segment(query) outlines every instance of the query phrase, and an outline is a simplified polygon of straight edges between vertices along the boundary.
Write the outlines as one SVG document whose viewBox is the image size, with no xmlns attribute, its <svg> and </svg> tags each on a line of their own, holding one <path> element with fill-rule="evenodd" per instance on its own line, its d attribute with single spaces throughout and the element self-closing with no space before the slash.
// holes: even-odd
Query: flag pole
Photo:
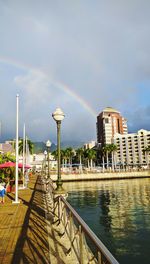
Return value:
<svg viewBox="0 0 150 264">
<path fill-rule="evenodd" d="M 15 179 L 15 201 L 12 202 L 16 204 L 19 203 L 20 203 L 18 199 L 18 162 L 19 158 L 18 151 L 18 125 L 19 121 L 18 123 L 19 117 L 18 119 L 19 113 L 19 96 L 17 93 L 16 98 L 16 164 Z"/>
<path fill-rule="evenodd" d="M 25 125 L 24 123 L 23 132 L 23 188 L 25 188 L 24 182 L 25 180 Z"/>
</svg>

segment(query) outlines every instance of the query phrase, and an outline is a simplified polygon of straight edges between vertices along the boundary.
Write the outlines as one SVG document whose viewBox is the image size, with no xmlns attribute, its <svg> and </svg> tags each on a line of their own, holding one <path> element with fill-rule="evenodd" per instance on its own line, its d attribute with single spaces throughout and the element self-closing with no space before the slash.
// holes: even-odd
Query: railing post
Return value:
<svg viewBox="0 0 150 264">
<path fill-rule="evenodd" d="M 102 256 L 100 251 L 98 251 L 98 264 L 102 264 Z"/>
<path fill-rule="evenodd" d="M 58 218 L 60 222 L 61 220 L 62 211 L 61 204 L 61 199 L 59 195 L 58 200 Z"/>
<path fill-rule="evenodd" d="M 79 248 L 80 252 L 80 264 L 84 264 L 84 254 L 83 249 L 84 251 L 84 247 L 83 242 L 84 244 L 83 239 L 83 234 L 81 225 L 79 225 L 79 244 L 80 250 Z"/>
<path fill-rule="evenodd" d="M 66 212 L 66 208 L 65 205 L 63 211 L 64 209 L 63 213 L 62 211 L 63 215 L 64 227 L 66 227 L 67 220 L 66 217 L 67 219 L 66 214 L 67 216 Z"/>
<path fill-rule="evenodd" d="M 70 247 L 72 250 L 73 236 L 73 224 L 74 226 L 72 214 L 70 211 Z"/>
</svg>

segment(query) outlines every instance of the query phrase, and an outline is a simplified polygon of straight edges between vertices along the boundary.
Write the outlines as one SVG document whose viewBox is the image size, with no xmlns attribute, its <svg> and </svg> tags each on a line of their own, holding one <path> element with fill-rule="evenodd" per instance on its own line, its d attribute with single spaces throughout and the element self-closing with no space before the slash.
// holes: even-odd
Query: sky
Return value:
<svg viewBox="0 0 150 264">
<path fill-rule="evenodd" d="M 56 124 L 51 115 L 58 106 L 64 111 L 65 117 L 62 122 L 61 131 L 62 141 L 87 141 L 96 140 L 96 117 L 104 108 L 110 106 L 120 111 L 122 115 L 128 119 L 128 132 L 135 132 L 141 128 L 150 130 L 150 13 L 150 0 L 144 0 L 49 0 L 0 0 L 0 120 L 1 124 L 0 139 L 15 138 L 16 122 L 16 95 L 19 94 L 19 137 L 23 136 L 23 124 L 25 123 L 27 136 L 33 141 L 45 141 L 50 140 L 56 143 Z"/>
</svg>

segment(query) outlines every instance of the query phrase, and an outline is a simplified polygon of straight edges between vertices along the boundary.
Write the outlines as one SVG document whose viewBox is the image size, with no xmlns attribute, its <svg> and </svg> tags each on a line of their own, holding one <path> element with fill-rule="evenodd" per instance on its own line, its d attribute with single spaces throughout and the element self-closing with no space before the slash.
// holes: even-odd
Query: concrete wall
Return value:
<svg viewBox="0 0 150 264">
<path fill-rule="evenodd" d="M 108 180 L 113 179 L 111 180 L 118 179 L 141 178 L 143 178 L 150 177 L 150 170 L 144 170 L 146 171 L 142 171 L 126 172 L 104 173 L 80 174 L 73 174 L 61 175 L 63 181 L 79 181 L 96 180 Z M 52 180 L 56 181 L 57 179 L 57 175 L 51 175 Z"/>
</svg>

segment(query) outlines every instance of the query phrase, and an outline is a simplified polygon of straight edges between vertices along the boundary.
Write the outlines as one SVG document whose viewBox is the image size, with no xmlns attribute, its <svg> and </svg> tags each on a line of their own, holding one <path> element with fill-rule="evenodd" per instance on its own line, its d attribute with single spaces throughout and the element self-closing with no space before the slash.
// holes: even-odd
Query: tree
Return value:
<svg viewBox="0 0 150 264">
<path fill-rule="evenodd" d="M 26 154 L 29 149 L 29 153 L 32 154 L 33 154 L 33 152 L 34 144 L 30 141 L 32 140 L 27 139 L 27 145 L 25 141 L 25 152 Z M 22 154 L 23 152 L 23 139 L 20 139 L 19 142 L 19 154 Z M 28 149 L 26 149 L 26 144 L 28 147 Z"/>
<path fill-rule="evenodd" d="M 8 182 L 10 179 L 14 179 L 15 175 L 15 167 L 7 167 L 9 168 L 4 168 L 0 170 L 0 178 L 4 180 L 4 179 L 8 178 Z M 15 156 L 12 153 L 8 152 L 6 153 L 1 153 L 0 156 L 0 164 L 11 161 L 11 162 L 15 162 L 16 160 Z"/>
<path fill-rule="evenodd" d="M 56 150 L 52 152 L 52 156 L 53 155 L 55 160 L 57 160 L 58 156 L 58 154 L 57 150 Z"/>
<path fill-rule="evenodd" d="M 105 169 L 105 161 L 106 149 L 104 145 L 102 148 L 101 146 L 101 151 L 100 149 L 102 156 L 102 163 L 103 165 L 102 164 L 103 168 L 103 173 Z"/>
<path fill-rule="evenodd" d="M 146 157 L 147 166 L 148 166 L 149 162 L 148 156 L 150 152 L 150 146 L 148 146 L 144 148 L 143 152 L 145 153 Z"/>
<path fill-rule="evenodd" d="M 109 148 L 110 150 L 112 161 L 112 169 L 114 172 L 114 154 L 117 150 L 117 146 L 114 144 L 110 144 Z M 116 163 L 115 166 L 116 168 Z"/>
<path fill-rule="evenodd" d="M 86 149 L 85 152 L 85 158 L 87 158 L 88 165 L 88 169 L 90 166 L 91 170 L 93 166 L 93 161 L 96 157 L 96 151 L 92 149 Z"/>
<path fill-rule="evenodd" d="M 69 153 L 67 149 L 64 149 L 63 151 L 63 155 L 64 159 L 65 167 L 67 167 L 67 162 L 69 158 Z"/>
<path fill-rule="evenodd" d="M 0 157 L 0 163 L 9 162 L 7 161 L 15 162 L 16 160 L 15 156 L 10 152 L 6 152 L 8 153 L 1 154 Z"/>
<path fill-rule="evenodd" d="M 90 149 L 88 153 L 88 155 L 90 160 L 90 164 L 91 170 L 93 167 L 93 161 L 95 160 L 96 156 L 96 151 L 94 149 Z"/>
<path fill-rule="evenodd" d="M 104 144 L 104 152 L 106 153 L 107 167 L 108 170 L 109 160 L 110 146 L 110 144 L 106 144 L 105 146 Z"/>
<path fill-rule="evenodd" d="M 75 154 L 74 150 L 70 147 L 69 147 L 65 150 L 66 156 L 69 160 L 69 163 L 72 167 L 72 158 Z"/>
<path fill-rule="evenodd" d="M 76 154 L 78 157 L 80 165 L 80 169 L 82 165 L 82 159 L 84 151 L 84 149 L 83 148 L 79 148 L 76 150 Z"/>
<path fill-rule="evenodd" d="M 64 169 L 65 159 L 66 159 L 65 156 L 65 150 L 61 149 L 60 152 L 61 154 L 62 166 Z"/>
</svg>

